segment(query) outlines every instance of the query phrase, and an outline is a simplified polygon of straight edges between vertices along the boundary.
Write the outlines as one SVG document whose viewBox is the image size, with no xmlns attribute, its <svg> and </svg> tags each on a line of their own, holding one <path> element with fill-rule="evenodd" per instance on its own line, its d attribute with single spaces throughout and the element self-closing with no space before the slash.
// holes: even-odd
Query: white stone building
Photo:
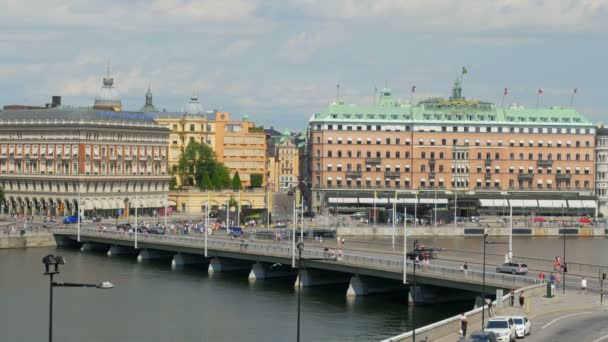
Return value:
<svg viewBox="0 0 608 342">
<path fill-rule="evenodd" d="M 598 200 L 599 212 L 605 216 L 603 217 L 608 217 L 608 128 L 601 127 L 597 129 L 596 140 L 596 193 Z"/>
</svg>

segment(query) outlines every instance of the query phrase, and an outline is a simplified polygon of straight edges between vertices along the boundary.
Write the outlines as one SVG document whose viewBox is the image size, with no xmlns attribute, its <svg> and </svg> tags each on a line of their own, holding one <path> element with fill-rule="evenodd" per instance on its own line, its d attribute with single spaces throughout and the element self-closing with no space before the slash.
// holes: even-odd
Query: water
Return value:
<svg viewBox="0 0 608 342">
<path fill-rule="evenodd" d="M 27 249 L 0 250 L 0 330 L 3 341 L 40 341 L 48 338 L 48 304 L 49 298 L 48 277 L 43 275 L 42 257 L 50 253 L 63 255 L 68 260 L 55 280 L 94 283 L 110 280 L 116 287 L 110 290 L 83 288 L 54 288 L 54 341 L 252 341 L 294 341 L 296 334 L 297 294 L 293 289 L 294 279 L 275 279 L 249 284 L 246 273 L 228 273 L 210 276 L 202 266 L 189 267 L 175 271 L 170 270 L 170 261 L 137 263 L 134 257 L 108 257 L 101 253 L 83 253 L 72 249 L 35 248 Z M 404 294 L 378 295 L 351 300 L 345 297 L 346 287 L 306 289 L 302 295 L 301 341 L 373 341 L 399 334 L 411 329 L 412 311 Z M 424 325 L 471 309 L 472 303 L 452 303 L 439 306 L 417 306 L 416 311 L 417 325 Z"/>
</svg>

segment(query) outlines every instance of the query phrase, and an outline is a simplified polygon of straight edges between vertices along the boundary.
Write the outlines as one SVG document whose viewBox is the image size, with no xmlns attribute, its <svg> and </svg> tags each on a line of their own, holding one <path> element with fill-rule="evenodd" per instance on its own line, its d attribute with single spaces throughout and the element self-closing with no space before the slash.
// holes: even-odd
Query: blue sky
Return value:
<svg viewBox="0 0 608 342">
<path fill-rule="evenodd" d="M 267 126 L 303 130 L 309 118 L 336 98 L 336 84 L 340 83 L 341 98 L 350 103 L 372 103 L 375 85 L 380 89 L 387 83 L 397 98 L 408 99 L 411 86 L 416 85 L 416 99 L 431 96 L 449 96 L 451 85 L 464 64 L 469 71 L 464 80 L 465 97 L 500 103 L 504 87 L 511 89 L 505 103 L 517 102 L 527 107 L 535 107 L 537 88 L 543 88 L 541 106 L 569 105 L 572 88 L 579 88 L 573 106 L 594 122 L 608 121 L 606 96 L 608 76 L 608 0 L 321 0 L 177 0 L 93 0 L 83 1 L 61 0 L 0 0 L 0 104 L 41 104 L 49 101 L 51 95 L 62 95 L 64 104 L 90 105 L 101 84 L 107 61 L 111 60 L 112 74 L 126 110 L 138 110 L 143 104 L 145 90 L 150 83 L 156 107 L 178 112 L 194 91 L 206 109 L 230 110 L 237 119 L 247 112 L 255 123 Z"/>
</svg>

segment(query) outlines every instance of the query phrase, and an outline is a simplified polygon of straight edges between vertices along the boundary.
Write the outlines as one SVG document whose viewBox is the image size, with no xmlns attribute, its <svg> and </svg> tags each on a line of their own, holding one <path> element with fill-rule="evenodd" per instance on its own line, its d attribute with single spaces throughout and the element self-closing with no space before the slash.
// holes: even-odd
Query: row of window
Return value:
<svg viewBox="0 0 608 342">
<path fill-rule="evenodd" d="M 78 190 L 78 183 L 38 181 L 18 181 L 7 180 L 0 182 L 3 189 L 7 190 L 22 191 L 20 190 L 45 191 L 68 192 L 76 192 L 80 190 L 82 193 L 111 192 L 122 191 L 126 192 L 131 191 L 165 191 L 167 187 L 166 183 L 153 182 L 155 183 L 145 182 L 137 182 L 127 183 L 126 185 L 101 182 L 84 182 Z"/>
<path fill-rule="evenodd" d="M 332 164 L 327 164 L 326 169 L 327 172 L 340 171 L 352 171 L 363 172 L 362 164 L 356 164 L 353 170 L 353 164 L 346 164 L 346 169 L 343 169 L 342 164 L 337 164 L 335 170 Z M 429 172 L 433 173 L 436 172 L 441 173 L 445 172 L 444 166 L 440 165 L 436 168 L 432 166 L 422 165 L 420 165 L 419 171 L 423 173 Z M 501 172 L 501 168 L 497 166 L 492 170 L 489 166 L 484 169 L 480 166 L 477 166 L 476 170 L 478 174 L 487 173 L 502 174 L 507 172 Z M 457 167 L 453 165 L 451 169 L 451 173 L 470 173 L 470 168 L 467 166 L 461 166 Z M 377 164 L 373 167 L 368 163 L 365 167 L 365 172 L 383 172 L 381 165 Z M 522 174 L 524 173 L 533 174 L 535 169 L 531 166 L 528 166 L 527 171 L 525 166 L 519 166 L 518 173 Z M 395 165 L 392 169 L 390 165 L 385 165 L 384 172 L 401 172 L 401 165 Z M 591 174 L 590 168 L 586 166 L 583 170 L 579 167 L 574 167 L 574 174 L 581 174 L 582 170 L 584 174 Z M 553 170 L 552 167 L 547 167 L 545 171 L 542 167 L 537 167 L 537 174 L 552 174 Z M 405 165 L 404 172 L 409 173 L 413 171 L 410 165 Z M 515 173 L 515 166 L 509 166 L 509 174 Z M 565 167 L 565 174 L 571 174 L 572 168 L 570 167 Z M 556 174 L 562 174 L 562 167 L 556 167 Z M 315 171 L 321 171 L 320 163 L 317 163 L 315 167 Z"/>
<path fill-rule="evenodd" d="M 347 178 L 345 182 L 340 178 L 336 178 L 335 184 L 332 177 L 328 177 L 325 183 L 326 188 L 334 186 L 343 187 L 341 186 L 360 188 L 364 186 L 368 188 L 373 187 L 400 188 L 402 183 L 400 179 L 386 179 L 376 178 L 374 182 L 368 177 L 364 182 L 360 179 L 353 180 Z M 534 189 L 553 189 L 553 180 L 538 180 L 535 187 L 532 181 L 518 181 L 517 183 L 512 179 L 509 180 L 508 188 L 525 190 Z M 475 183 L 475 188 L 480 189 L 503 189 L 499 180 L 494 180 L 494 182 L 488 179 L 483 182 L 481 179 L 477 179 Z M 419 183 L 419 188 L 434 187 L 444 188 L 445 184 L 443 180 L 436 181 L 432 180 L 421 179 Z M 583 181 L 583 187 L 581 187 L 581 181 L 575 180 L 573 189 L 579 190 L 590 189 L 590 181 Z M 559 179 L 556 183 L 556 189 L 572 189 L 570 181 L 560 181 Z M 470 184 L 468 181 L 463 182 L 459 182 L 452 180 L 450 185 L 454 188 L 469 188 Z M 409 188 L 413 185 L 408 178 L 403 181 L 404 188 Z M 312 186 L 321 187 L 320 178 L 317 176 L 317 183 Z"/>
<path fill-rule="evenodd" d="M 472 143 L 467 138 L 462 142 L 461 146 L 470 146 L 474 145 L 479 147 L 484 146 L 489 147 L 496 146 L 500 147 L 504 146 L 515 147 L 554 147 L 554 143 L 550 140 L 546 142 L 542 140 L 535 141 L 531 140 L 519 140 L 518 142 L 510 139 L 508 143 L 501 140 L 496 141 L 494 146 L 492 140 L 486 140 L 484 144 L 480 140 L 476 140 Z M 373 145 L 371 144 L 382 145 L 384 140 L 384 145 L 401 145 L 401 138 L 388 138 L 380 139 L 376 137 L 375 141 L 370 138 L 366 138 L 365 143 L 367 145 Z M 447 146 L 448 141 L 444 138 L 439 141 L 432 139 L 425 141 L 425 139 L 418 139 L 418 146 L 424 146 L 426 142 L 430 146 Z M 591 141 L 587 140 L 582 142 L 577 140 L 574 145 L 577 147 L 591 147 Z M 459 146 L 459 139 L 452 139 L 451 146 Z M 557 140 L 555 146 L 557 147 L 561 147 L 565 145 L 561 140 Z M 407 147 L 411 145 L 411 139 L 404 139 L 404 143 Z M 333 144 L 334 140 L 333 137 L 327 137 L 327 144 Z M 336 142 L 338 144 L 343 144 L 344 140 L 340 137 L 337 137 Z M 358 145 L 364 144 L 362 138 L 357 138 L 356 143 Z M 353 138 L 346 138 L 346 144 L 353 144 Z M 566 147 L 572 147 L 572 141 L 567 140 L 565 144 Z M 321 137 L 317 135 L 316 140 L 316 144 L 321 144 Z"/>
<path fill-rule="evenodd" d="M 421 132 L 442 132 L 497 133 L 521 133 L 544 134 L 580 134 L 595 135 L 595 128 L 537 127 L 483 126 L 445 126 L 421 125 L 417 126 L 405 125 L 378 125 L 334 124 L 324 124 L 318 123 L 313 127 L 317 130 L 342 131 L 375 131 L 398 132 L 403 131 L 408 132 L 412 131 Z"/>
<path fill-rule="evenodd" d="M 349 150 L 345 151 L 337 150 L 335 157 L 332 150 L 327 150 L 327 157 L 330 158 L 336 157 L 363 158 L 365 153 L 365 158 L 383 158 L 382 151 L 366 151 L 356 150 L 353 157 L 353 151 Z M 493 153 L 487 152 L 484 154 L 481 152 L 477 152 L 477 160 L 506 160 L 508 159 L 501 159 L 501 155 L 499 151 Z M 536 156 L 532 153 L 527 153 L 527 160 L 553 161 L 553 153 L 544 154 L 539 152 Z M 444 152 L 430 152 L 422 151 L 420 154 L 420 158 L 413 158 L 416 159 L 427 159 L 427 155 L 429 159 L 445 159 L 445 155 Z M 469 153 L 465 152 L 452 152 L 452 160 L 468 160 Z M 401 158 L 401 151 L 384 151 L 384 158 Z M 572 154 L 567 152 L 564 156 L 566 161 L 574 160 L 578 161 L 583 160 L 580 153 L 574 154 L 574 159 L 572 159 Z M 410 159 L 411 155 L 410 151 L 405 151 L 403 155 L 405 159 Z M 591 154 L 587 153 L 583 156 L 585 161 L 591 161 Z M 518 153 L 519 160 L 526 160 L 526 155 L 523 153 Z M 562 155 L 560 152 L 555 155 L 557 161 L 562 161 Z M 511 152 L 509 155 L 509 160 L 515 160 L 515 153 Z M 317 157 L 321 157 L 321 151 L 317 149 L 316 154 Z"/>
</svg>

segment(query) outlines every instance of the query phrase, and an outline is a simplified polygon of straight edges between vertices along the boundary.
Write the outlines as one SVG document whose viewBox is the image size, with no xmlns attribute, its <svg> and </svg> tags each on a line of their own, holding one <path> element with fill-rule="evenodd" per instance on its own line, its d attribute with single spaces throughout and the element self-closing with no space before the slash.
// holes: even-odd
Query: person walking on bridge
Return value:
<svg viewBox="0 0 608 342">
<path fill-rule="evenodd" d="M 466 315 L 463 313 L 461 316 L 460 330 L 463 339 L 466 338 L 466 334 L 468 325 L 468 322 L 466 318 Z"/>
<path fill-rule="evenodd" d="M 585 295 L 589 294 L 588 293 L 587 288 L 587 281 L 585 277 L 583 277 L 581 281 L 581 288 Z"/>
<path fill-rule="evenodd" d="M 520 293 L 519 297 L 519 301 L 520 307 L 522 307 L 523 308 L 525 300 L 525 297 L 523 289 Z"/>
</svg>

